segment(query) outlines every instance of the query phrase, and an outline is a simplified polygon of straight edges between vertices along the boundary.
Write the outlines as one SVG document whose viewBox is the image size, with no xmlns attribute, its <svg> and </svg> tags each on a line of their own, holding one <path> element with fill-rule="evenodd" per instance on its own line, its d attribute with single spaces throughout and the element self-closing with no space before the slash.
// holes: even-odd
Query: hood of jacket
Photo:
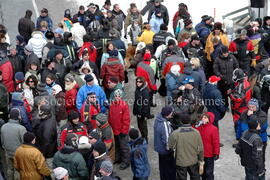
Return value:
<svg viewBox="0 0 270 180">
<path fill-rule="evenodd" d="M 85 61 L 79 70 L 80 75 L 81 74 L 84 74 L 82 70 L 84 69 L 88 69 L 89 71 L 88 75 L 89 74 L 92 74 L 93 72 L 93 71 L 90 66 L 88 61 Z"/>
<path fill-rule="evenodd" d="M 214 113 L 210 112 L 207 112 L 207 113 L 209 117 L 209 122 L 211 125 L 214 121 L 215 117 Z"/>
<path fill-rule="evenodd" d="M 146 84 L 146 81 L 144 85 L 140 87 L 135 87 L 138 89 L 136 90 L 142 91 L 148 87 L 147 82 Z"/>
<path fill-rule="evenodd" d="M 156 118 L 157 122 L 162 123 L 165 121 L 167 120 L 163 117 L 162 117 L 161 113 L 159 113 Z"/>
<path fill-rule="evenodd" d="M 32 33 L 32 37 L 36 39 L 43 39 L 43 35 L 41 31 L 35 31 Z"/>
</svg>

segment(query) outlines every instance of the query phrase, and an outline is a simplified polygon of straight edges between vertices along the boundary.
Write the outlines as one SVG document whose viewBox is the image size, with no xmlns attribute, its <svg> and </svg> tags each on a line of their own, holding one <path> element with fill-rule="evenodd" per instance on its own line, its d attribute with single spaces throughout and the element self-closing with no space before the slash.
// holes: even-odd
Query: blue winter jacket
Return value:
<svg viewBox="0 0 270 180">
<path fill-rule="evenodd" d="M 179 89 L 177 88 L 184 84 L 181 83 L 181 76 L 177 76 L 170 72 L 168 74 L 167 72 L 166 78 L 167 94 L 168 99 L 170 99 L 171 96 L 172 98 L 172 93 L 173 91 Z"/>
<path fill-rule="evenodd" d="M 36 23 L 36 28 L 39 29 L 40 29 L 40 24 L 42 21 L 46 21 L 48 24 L 48 28 L 49 30 L 53 30 L 53 23 L 50 17 L 48 16 L 39 16 Z"/>
<path fill-rule="evenodd" d="M 147 147 L 148 145 L 146 140 L 142 138 L 139 137 L 133 141 L 129 142 L 129 144 L 131 151 L 131 166 L 134 177 L 139 178 L 147 178 L 150 174 L 150 166 L 148 160 L 147 151 Z"/>
<path fill-rule="evenodd" d="M 164 24 L 163 18 L 160 18 L 156 17 L 155 13 L 154 13 L 151 18 L 149 23 L 151 27 L 151 29 L 155 34 L 159 32 L 160 30 L 160 25 L 163 24 Z"/>
<path fill-rule="evenodd" d="M 30 131 L 32 131 L 32 126 L 28 117 L 27 112 L 24 106 L 24 102 L 19 100 L 16 100 L 12 99 L 11 102 L 11 109 L 14 108 L 15 108 L 19 109 L 21 118 L 20 124 L 24 126 L 27 130 L 28 131 L 32 132 Z"/>
<path fill-rule="evenodd" d="M 163 118 L 161 114 L 158 114 L 154 123 L 154 150 L 160 154 L 168 154 L 169 152 L 168 143 L 168 139 L 170 135 L 172 132 L 172 127 L 170 126 L 170 122 Z"/>
<path fill-rule="evenodd" d="M 236 139 L 240 139 L 244 131 L 248 130 L 248 123 L 251 119 L 252 118 L 256 118 L 260 124 L 261 128 L 259 131 L 259 134 L 262 140 L 262 142 L 267 142 L 267 134 L 268 122 L 266 113 L 261 110 L 260 110 L 251 115 L 252 116 L 247 116 L 247 111 L 246 111 L 242 114 L 237 122 L 236 137 Z M 251 117 L 254 116 L 256 117 Z"/>
<path fill-rule="evenodd" d="M 206 43 L 206 41 L 208 37 L 211 32 L 211 26 L 206 24 L 204 21 L 201 21 L 200 23 L 195 26 L 195 29 L 200 38 L 200 40 L 203 45 L 204 47 Z"/>
<path fill-rule="evenodd" d="M 104 105 L 104 101 L 107 101 L 106 96 L 103 90 L 100 86 L 93 84 L 95 85 L 90 86 L 86 84 L 85 83 L 79 90 L 77 94 L 76 102 L 76 106 L 79 112 L 81 108 L 87 97 L 87 94 L 90 92 L 95 92 L 96 94 L 97 100 L 101 107 L 101 111 L 104 112 L 106 111 L 106 109 Z"/>
<path fill-rule="evenodd" d="M 223 100 L 222 95 L 217 86 L 209 83 L 207 83 L 203 91 L 203 96 L 204 104 L 207 108 L 208 112 L 210 112 L 214 113 L 215 117 L 215 121 L 222 119 L 222 115 L 226 110 L 225 103 Z"/>
</svg>

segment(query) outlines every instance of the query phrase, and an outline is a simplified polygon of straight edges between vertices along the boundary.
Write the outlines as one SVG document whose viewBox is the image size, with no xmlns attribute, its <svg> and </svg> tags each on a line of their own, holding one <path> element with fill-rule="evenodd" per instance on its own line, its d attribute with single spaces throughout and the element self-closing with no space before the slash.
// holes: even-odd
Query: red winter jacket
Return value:
<svg viewBox="0 0 270 180">
<path fill-rule="evenodd" d="M 215 155 L 219 155 L 220 153 L 220 144 L 219 133 L 218 128 L 213 125 L 212 123 L 214 122 L 215 116 L 212 112 L 207 112 L 207 113 L 210 117 L 210 122 L 201 126 L 197 128 L 196 128 L 200 133 L 202 138 L 204 149 L 204 157 L 212 157 Z"/>
<path fill-rule="evenodd" d="M 144 77 L 144 78 L 147 83 L 149 90 L 154 91 L 158 90 L 157 89 L 155 77 L 154 71 L 150 66 L 150 61 L 143 61 L 141 62 L 137 65 L 136 74 L 137 77 Z"/>
<path fill-rule="evenodd" d="M 128 134 L 130 125 L 130 113 L 129 108 L 127 104 L 124 100 L 119 100 L 121 101 L 112 101 L 109 110 L 109 116 L 108 121 L 111 126 L 113 130 L 114 135 L 119 135 L 120 133 L 127 134 Z"/>
<path fill-rule="evenodd" d="M 86 102 L 85 102 L 82 107 L 80 111 L 81 118 L 80 121 L 86 125 L 87 125 L 87 122 L 85 120 L 86 116 L 89 116 L 89 119 L 92 127 L 87 127 L 88 131 L 89 130 L 97 128 L 96 121 L 95 119 L 92 119 L 92 117 L 97 115 L 100 111 L 100 105 L 96 104 L 98 105 L 95 106 L 91 104 L 89 109 L 91 110 L 89 112 L 85 112 L 85 110 Z"/>
<path fill-rule="evenodd" d="M 66 90 L 66 93 L 65 100 L 67 113 L 69 114 L 72 110 L 77 111 L 76 104 L 76 100 L 78 89 L 79 87 L 77 83 L 72 89 L 68 90 Z"/>
<path fill-rule="evenodd" d="M 89 60 L 95 63 L 96 61 L 97 56 L 96 47 L 90 42 L 84 42 L 84 43 L 79 52 L 78 58 L 81 59 L 82 57 L 82 52 L 86 49 L 88 50 L 89 58 Z"/>
<path fill-rule="evenodd" d="M 13 70 L 11 62 L 8 60 L 3 60 L 3 62 L 0 61 L 0 71 L 2 71 L 3 84 L 4 84 L 7 89 L 8 92 L 11 93 L 9 92 L 14 92 L 14 87 L 13 74 Z"/>
<path fill-rule="evenodd" d="M 231 107 L 232 109 L 233 121 L 236 122 L 239 120 L 241 114 L 248 109 L 247 104 L 248 106 L 248 103 L 252 97 L 252 89 L 249 82 L 248 82 L 246 78 L 245 78 L 243 82 L 243 89 L 242 87 L 240 91 L 239 89 L 242 85 L 238 84 L 240 83 L 235 83 L 235 87 L 230 94 L 231 101 L 232 105 Z"/>
<path fill-rule="evenodd" d="M 117 58 L 109 57 L 111 58 L 107 58 L 106 62 L 102 65 L 100 76 L 101 79 L 103 79 L 102 84 L 104 88 L 108 89 L 108 81 L 112 76 L 117 77 L 117 79 L 121 82 L 125 80 L 124 68 L 123 64 L 121 64 L 120 60 Z"/>
<path fill-rule="evenodd" d="M 87 136 L 87 131 L 83 123 L 79 122 L 77 125 L 73 125 L 69 122 L 63 126 L 60 138 L 61 144 L 59 148 L 58 147 L 59 151 L 64 145 L 65 140 L 68 134 L 73 133 L 74 133 L 79 136 Z"/>
</svg>

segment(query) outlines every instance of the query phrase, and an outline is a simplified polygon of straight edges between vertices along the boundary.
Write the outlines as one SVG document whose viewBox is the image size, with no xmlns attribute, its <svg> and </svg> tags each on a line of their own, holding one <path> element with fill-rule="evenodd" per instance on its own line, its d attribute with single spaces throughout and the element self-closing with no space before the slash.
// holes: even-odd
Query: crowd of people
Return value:
<svg viewBox="0 0 270 180">
<path fill-rule="evenodd" d="M 232 112 L 235 134 L 235 152 L 241 157 L 241 164 L 245 169 L 246 179 L 265 179 L 265 168 L 268 122 L 267 115 L 270 104 L 270 17 L 258 18 L 233 33 L 232 27 L 225 26 L 220 22 L 215 22 L 213 17 L 206 15 L 201 16 L 201 22 L 194 26 L 187 5 L 181 2 L 174 17 L 170 17 L 167 9 L 160 0 L 148 0 L 146 7 L 140 11 L 134 2 L 127 11 L 123 11 L 119 4 L 111 5 L 110 0 L 106 0 L 102 8 L 92 2 L 86 7 L 80 6 L 78 12 L 72 16 L 70 9 L 66 9 L 60 23 L 54 24 L 47 9 L 43 8 L 35 24 L 31 19 L 32 11 L 28 10 L 18 23 L 18 33 L 15 44 L 10 44 L 7 27 L 0 25 L 0 89 L 1 161 L 0 165 L 1 179 L 14 180 L 39 180 L 43 179 L 76 180 L 112 180 L 121 179 L 113 169 L 118 163 L 120 172 L 130 166 L 133 173 L 133 180 L 149 180 L 151 165 L 147 157 L 148 141 L 154 139 L 154 149 L 158 154 L 160 180 L 186 180 L 187 172 L 192 180 L 214 180 L 214 162 L 219 159 L 220 149 L 223 145 L 220 141 L 219 122 L 227 113 Z M 151 113 L 151 108 L 157 108 L 156 95 L 167 101 L 158 114 Z M 155 118 L 153 134 L 149 134 L 147 120 Z M 127 101 L 125 93 L 127 89 L 134 89 L 134 99 Z M 132 114 L 136 117 L 138 129 L 129 127 Z M 168 32 L 168 25 L 172 18 L 173 33 Z M 135 85 L 130 83 L 128 77 L 136 77 Z M 148 12 L 147 22 L 143 22 L 143 16 Z"/>
</svg>

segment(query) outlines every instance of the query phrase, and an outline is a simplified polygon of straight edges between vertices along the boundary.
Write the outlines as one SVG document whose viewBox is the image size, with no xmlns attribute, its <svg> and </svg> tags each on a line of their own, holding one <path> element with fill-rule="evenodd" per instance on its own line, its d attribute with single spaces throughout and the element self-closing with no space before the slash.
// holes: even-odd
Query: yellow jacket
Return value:
<svg viewBox="0 0 270 180">
<path fill-rule="evenodd" d="M 208 61 L 212 61 L 211 58 L 211 54 L 214 50 L 213 44 L 212 41 L 213 37 L 214 37 L 213 33 L 210 33 L 207 39 L 205 48 L 205 52 L 207 55 L 207 59 Z M 229 41 L 227 35 L 222 33 L 221 31 L 219 35 L 221 41 L 223 45 L 228 47 L 229 45 Z"/>
<path fill-rule="evenodd" d="M 138 42 L 144 42 L 146 44 L 152 44 L 153 42 L 153 37 L 155 34 L 153 31 L 149 30 L 144 30 L 144 32 L 140 35 L 142 36 L 138 36 L 137 39 Z"/>
<path fill-rule="evenodd" d="M 42 180 L 44 175 L 45 176 L 49 176 L 50 174 L 50 170 L 47 165 L 45 161 L 45 159 L 41 152 L 36 148 L 33 146 L 24 144 L 17 148 L 17 149 L 14 156 L 14 167 L 19 171 L 21 180 Z"/>
</svg>

